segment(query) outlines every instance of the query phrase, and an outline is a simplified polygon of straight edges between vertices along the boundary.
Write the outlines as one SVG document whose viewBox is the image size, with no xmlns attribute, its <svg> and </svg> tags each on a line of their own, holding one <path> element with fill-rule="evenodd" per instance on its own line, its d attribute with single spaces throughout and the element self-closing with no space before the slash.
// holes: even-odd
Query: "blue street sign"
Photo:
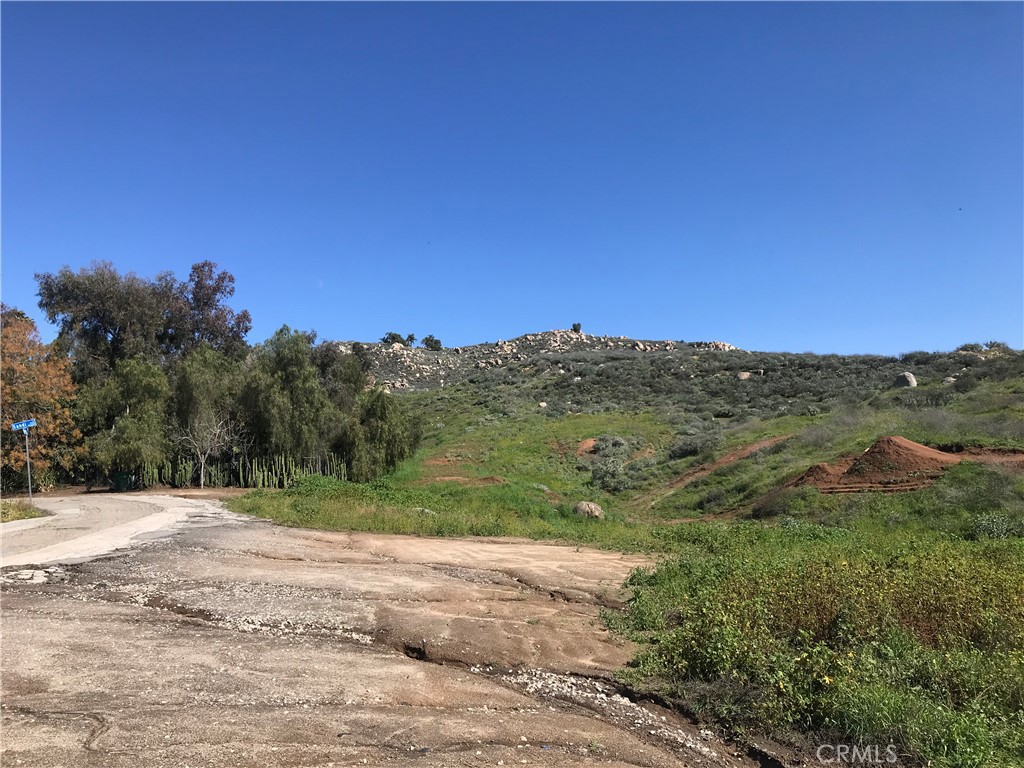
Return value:
<svg viewBox="0 0 1024 768">
<path fill-rule="evenodd" d="M 29 419 L 29 420 L 13 423 L 10 428 L 15 431 L 21 430 L 22 431 L 27 431 L 31 427 L 35 427 L 37 423 L 35 419 Z"/>
</svg>

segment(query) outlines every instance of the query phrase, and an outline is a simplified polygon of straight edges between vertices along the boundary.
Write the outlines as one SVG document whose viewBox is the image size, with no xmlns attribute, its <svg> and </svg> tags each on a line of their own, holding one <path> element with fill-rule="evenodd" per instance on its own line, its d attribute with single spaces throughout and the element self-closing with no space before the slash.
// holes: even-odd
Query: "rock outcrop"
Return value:
<svg viewBox="0 0 1024 768">
<path fill-rule="evenodd" d="M 593 502 L 585 501 L 581 501 L 575 505 L 574 512 L 579 515 L 584 517 L 602 519 L 604 518 L 604 512 L 601 506 Z"/>
<path fill-rule="evenodd" d="M 911 372 L 903 372 L 897 376 L 893 386 L 899 388 L 908 387 L 914 387 L 918 386 L 916 378 Z"/>
<path fill-rule="evenodd" d="M 596 336 L 570 330 L 556 330 L 525 335 L 514 339 L 457 348 L 446 348 L 436 351 L 410 347 L 400 344 L 367 343 L 363 345 L 370 354 L 372 365 L 369 372 L 373 382 L 393 391 L 433 389 L 455 383 L 478 371 L 514 364 L 524 364 L 536 357 L 579 351 L 596 351 L 619 350 L 646 354 L 680 350 L 707 351 L 738 351 L 737 347 L 721 341 L 699 342 L 634 340 L 626 337 Z M 354 341 L 335 342 L 344 352 L 351 352 Z"/>
</svg>

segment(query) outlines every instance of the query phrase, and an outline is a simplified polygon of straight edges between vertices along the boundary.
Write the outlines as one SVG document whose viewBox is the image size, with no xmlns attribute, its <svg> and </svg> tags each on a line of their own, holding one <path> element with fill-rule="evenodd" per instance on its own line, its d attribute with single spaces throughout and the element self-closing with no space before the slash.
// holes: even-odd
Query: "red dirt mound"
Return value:
<svg viewBox="0 0 1024 768">
<path fill-rule="evenodd" d="M 881 438 L 860 456 L 846 458 L 832 465 L 819 464 L 812 467 L 795 481 L 794 485 L 811 485 L 824 492 L 851 492 L 865 490 L 899 491 L 920 488 L 930 484 L 949 467 L 959 463 L 963 457 L 934 449 L 897 436 L 889 436 Z"/>
</svg>

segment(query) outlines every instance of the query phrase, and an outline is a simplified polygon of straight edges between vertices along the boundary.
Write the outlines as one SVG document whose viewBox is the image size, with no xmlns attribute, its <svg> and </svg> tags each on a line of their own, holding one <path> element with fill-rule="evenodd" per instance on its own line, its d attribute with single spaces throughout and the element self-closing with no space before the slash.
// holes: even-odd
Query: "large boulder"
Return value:
<svg viewBox="0 0 1024 768">
<path fill-rule="evenodd" d="M 909 372 L 903 372 L 897 376 L 894 382 L 894 387 L 900 388 L 903 387 L 916 387 L 918 384 L 915 376 Z"/>
<path fill-rule="evenodd" d="M 575 505 L 574 512 L 579 515 L 591 518 L 595 518 L 602 519 L 604 516 L 604 511 L 599 505 L 593 502 L 585 501 L 581 501 Z"/>
</svg>

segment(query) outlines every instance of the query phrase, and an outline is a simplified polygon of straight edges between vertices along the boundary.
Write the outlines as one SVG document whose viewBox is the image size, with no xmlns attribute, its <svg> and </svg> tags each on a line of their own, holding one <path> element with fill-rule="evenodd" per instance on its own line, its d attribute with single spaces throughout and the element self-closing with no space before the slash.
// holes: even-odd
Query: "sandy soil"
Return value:
<svg viewBox="0 0 1024 768">
<path fill-rule="evenodd" d="M 630 569 L 647 563 L 640 557 L 512 540 L 450 540 L 286 529 L 224 512 L 215 502 L 154 497 L 93 496 L 48 504 L 80 507 L 80 514 L 55 517 L 81 530 L 42 525 L 4 532 L 4 551 L 18 552 L 19 565 L 6 565 L 2 575 L 3 766 L 320 766 L 410 764 L 421 766 L 543 765 L 676 766 L 754 766 L 756 762 L 684 719 L 615 687 L 609 673 L 632 657 L 633 647 L 602 629 L 598 612 L 621 605 L 620 584 Z M 85 562 L 24 567 L 24 562 L 58 544 L 68 559 L 75 559 L 74 543 L 102 532 L 172 514 L 173 520 L 133 538 L 123 529 L 105 544 L 130 547 Z"/>
</svg>

